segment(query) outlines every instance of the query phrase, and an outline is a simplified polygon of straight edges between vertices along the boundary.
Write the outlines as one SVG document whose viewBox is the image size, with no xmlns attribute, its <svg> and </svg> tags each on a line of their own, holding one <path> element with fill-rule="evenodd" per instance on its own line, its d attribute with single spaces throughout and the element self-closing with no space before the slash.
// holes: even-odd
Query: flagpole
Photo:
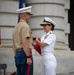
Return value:
<svg viewBox="0 0 74 75">
<path fill-rule="evenodd" d="M 24 0 L 19 0 L 19 9 L 22 8 L 23 8 L 23 6 Z"/>
</svg>

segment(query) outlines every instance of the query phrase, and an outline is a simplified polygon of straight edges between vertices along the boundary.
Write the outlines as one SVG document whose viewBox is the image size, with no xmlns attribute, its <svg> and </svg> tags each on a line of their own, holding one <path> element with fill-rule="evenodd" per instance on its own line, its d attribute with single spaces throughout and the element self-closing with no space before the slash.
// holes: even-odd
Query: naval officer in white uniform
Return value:
<svg viewBox="0 0 74 75">
<path fill-rule="evenodd" d="M 39 25 L 43 26 L 43 28 L 46 33 L 42 36 L 41 41 L 41 42 L 36 38 L 34 38 L 34 39 L 39 46 L 40 44 L 41 49 L 41 53 L 42 65 L 42 70 L 41 75 L 56 75 L 56 70 L 57 62 L 55 57 L 53 53 L 54 52 L 54 48 L 56 40 L 56 36 L 57 35 L 53 34 L 54 27 L 57 25 L 54 21 L 47 17 L 45 17 L 43 23 Z"/>
</svg>

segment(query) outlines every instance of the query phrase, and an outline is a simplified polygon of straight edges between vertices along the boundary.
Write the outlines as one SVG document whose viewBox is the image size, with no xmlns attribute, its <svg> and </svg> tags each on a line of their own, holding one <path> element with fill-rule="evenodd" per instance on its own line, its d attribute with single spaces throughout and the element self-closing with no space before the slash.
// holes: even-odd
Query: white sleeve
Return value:
<svg viewBox="0 0 74 75">
<path fill-rule="evenodd" d="M 51 34 L 44 40 L 44 44 L 45 43 L 49 45 L 54 41 L 56 41 L 56 36 L 52 34 Z"/>
</svg>

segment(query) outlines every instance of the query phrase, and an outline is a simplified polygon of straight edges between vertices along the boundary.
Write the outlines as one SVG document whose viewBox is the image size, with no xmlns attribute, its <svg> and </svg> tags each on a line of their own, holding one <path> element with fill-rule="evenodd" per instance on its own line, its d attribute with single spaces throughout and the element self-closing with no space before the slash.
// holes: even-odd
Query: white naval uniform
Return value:
<svg viewBox="0 0 74 75">
<path fill-rule="evenodd" d="M 42 36 L 41 41 L 42 42 L 44 42 L 48 44 L 49 45 L 44 46 L 46 47 L 41 47 L 41 56 L 42 66 L 42 70 L 41 75 L 56 75 L 56 67 L 57 63 L 54 55 L 53 56 L 55 42 L 56 41 L 56 37 L 55 34 L 51 33 L 53 32 L 51 31 L 46 34 Z"/>
</svg>

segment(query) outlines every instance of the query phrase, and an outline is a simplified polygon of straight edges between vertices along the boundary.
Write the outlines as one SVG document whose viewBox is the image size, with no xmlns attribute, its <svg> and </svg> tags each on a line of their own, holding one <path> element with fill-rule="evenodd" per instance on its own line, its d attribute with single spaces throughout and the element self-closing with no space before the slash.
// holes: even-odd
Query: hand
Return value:
<svg viewBox="0 0 74 75">
<path fill-rule="evenodd" d="M 32 64 L 32 62 L 31 58 L 27 58 L 27 64 L 30 65 Z"/>
</svg>

